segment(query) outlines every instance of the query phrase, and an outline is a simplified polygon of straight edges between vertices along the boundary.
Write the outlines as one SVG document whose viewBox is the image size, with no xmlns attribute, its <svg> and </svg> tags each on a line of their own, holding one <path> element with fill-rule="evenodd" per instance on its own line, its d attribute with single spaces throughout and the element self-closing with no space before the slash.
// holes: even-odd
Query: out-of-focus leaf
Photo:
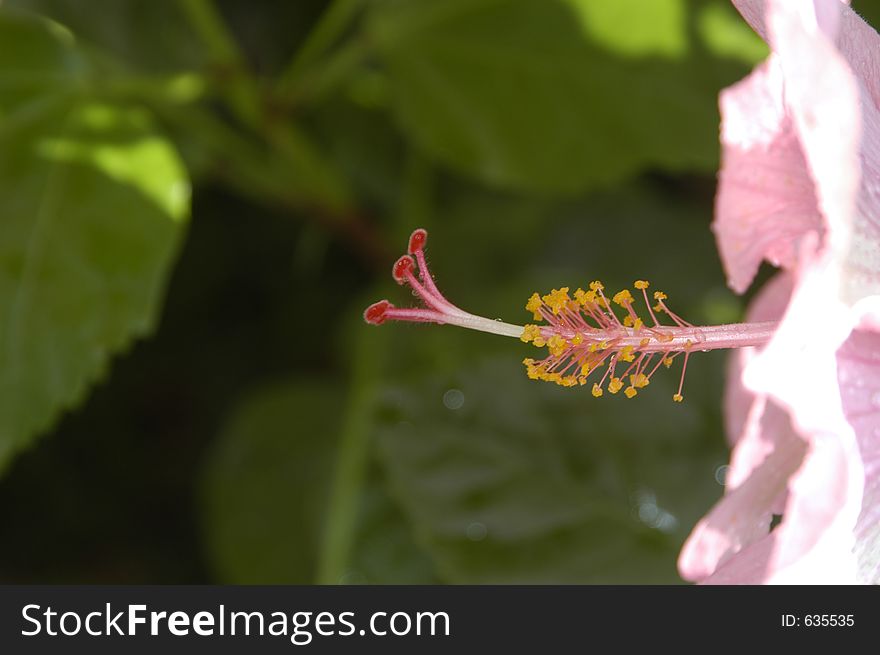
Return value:
<svg viewBox="0 0 880 655">
<path fill-rule="evenodd" d="M 373 584 L 429 584 L 437 582 L 434 564 L 431 558 L 414 540 L 412 525 L 396 502 L 394 502 L 386 490 L 386 482 L 374 467 L 371 471 L 363 492 L 362 514 L 357 526 L 357 533 L 349 569 L 342 582 Z"/>
<path fill-rule="evenodd" d="M 247 398 L 234 412 L 206 460 L 202 484 L 205 545 L 216 575 L 223 583 L 312 583 L 332 467 L 332 455 L 337 444 L 340 421 L 340 392 L 330 384 L 311 381 L 277 385 Z"/>
<path fill-rule="evenodd" d="M 435 558 L 440 573 L 449 581 L 471 583 L 588 583 L 669 582 L 677 580 L 674 563 L 681 544 L 707 495 L 720 492 L 711 475 L 720 453 L 700 446 L 703 419 L 698 408 L 705 400 L 699 390 L 692 394 L 693 407 L 682 409 L 670 400 L 674 380 L 657 380 L 634 401 L 615 397 L 596 399 L 581 390 L 564 390 L 526 380 L 515 358 L 481 359 L 451 375 L 434 376 L 388 392 L 382 412 L 380 446 L 395 496 L 417 528 L 417 533 Z M 703 476 L 688 475 L 698 465 Z"/>
<path fill-rule="evenodd" d="M 135 67 L 158 72 L 171 72 L 204 64 L 204 52 L 179 7 L 179 2 L 165 2 L 105 0 L 90 0 L 87 6 L 76 0 L 5 0 L 8 6 L 41 14 L 69 27 L 80 38 L 99 47 Z"/>
<path fill-rule="evenodd" d="M 143 111 L 92 100 L 88 96 L 88 68 L 69 33 L 57 25 L 0 10 L 0 174 L 0 308 L 0 468 L 34 436 L 50 426 L 60 410 L 76 405 L 106 368 L 111 355 L 151 331 L 188 213 L 189 180 L 172 147 L 153 130 L 149 116 Z"/>
<path fill-rule="evenodd" d="M 391 94 L 399 123 L 418 144 L 438 160 L 492 184 L 542 191 L 573 191 L 613 182 L 647 167 L 712 171 L 717 165 L 717 92 L 748 71 L 741 63 L 715 55 L 689 25 L 697 3 L 680 0 L 666 0 L 647 3 L 634 0 L 376 0 L 367 26 L 389 76 Z M 724 56 L 756 57 L 750 40 L 727 40 Z"/>
<path fill-rule="evenodd" d="M 338 384 L 309 380 L 279 384 L 252 395 L 236 409 L 206 460 L 201 488 L 205 547 L 216 574 L 223 583 L 312 583 L 321 543 L 345 397 Z M 342 583 L 406 583 L 431 581 L 430 562 L 413 544 L 408 525 L 373 476 L 364 490 L 353 556 Z"/>
</svg>

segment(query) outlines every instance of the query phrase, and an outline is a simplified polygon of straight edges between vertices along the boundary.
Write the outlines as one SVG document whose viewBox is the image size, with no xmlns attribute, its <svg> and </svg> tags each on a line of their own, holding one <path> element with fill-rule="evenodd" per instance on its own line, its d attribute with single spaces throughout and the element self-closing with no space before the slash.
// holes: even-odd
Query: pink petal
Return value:
<svg viewBox="0 0 880 655">
<path fill-rule="evenodd" d="M 821 13 L 852 12 L 836 0 L 816 0 L 812 3 L 770 2 L 768 12 L 772 46 L 781 63 L 784 75 L 786 103 L 814 181 L 818 205 L 825 220 L 826 233 L 820 248 L 830 264 L 828 272 L 838 275 L 836 296 L 850 306 L 864 296 L 880 293 L 880 134 L 880 115 L 861 78 L 857 76 L 846 59 L 809 9 L 813 6 L 824 8 Z M 865 57 L 880 48 L 880 38 L 871 29 L 858 46 Z"/>
<path fill-rule="evenodd" d="M 765 403 L 763 398 L 758 411 L 769 418 L 771 424 L 766 431 L 757 426 L 740 440 L 734 455 L 742 449 L 766 449 L 767 453 L 759 465 L 753 467 L 750 476 L 735 488 L 726 491 L 725 495 L 706 517 L 699 522 L 684 545 L 678 563 L 680 573 L 685 579 L 699 580 L 707 577 L 741 551 L 769 534 L 772 516 L 779 504 L 780 496 L 785 493 L 788 480 L 801 464 L 806 450 L 806 443 L 798 437 L 779 408 Z"/>
<path fill-rule="evenodd" d="M 819 249 L 830 257 L 828 272 L 839 276 L 833 294 L 852 307 L 867 296 L 880 294 L 880 58 L 880 36 L 839 0 L 793 3 L 741 1 L 735 3 L 746 18 L 771 45 L 775 55 L 748 79 L 721 94 L 723 158 L 714 228 L 731 287 L 740 292 L 749 285 L 762 259 L 790 268 L 803 237 L 809 232 L 820 233 Z"/>
<path fill-rule="evenodd" d="M 746 391 L 733 384 L 726 405 L 741 416 L 728 420 L 728 428 L 740 432 L 732 459 L 727 493 L 690 536 L 679 562 L 683 576 L 710 582 L 826 582 L 877 581 L 880 568 L 880 492 L 878 488 L 880 419 L 880 334 L 864 330 L 880 330 L 880 39 L 874 31 L 839 1 L 788 2 L 769 0 L 765 3 L 736 1 L 743 14 L 770 43 L 774 53 L 767 65 L 722 97 L 724 157 L 715 230 L 732 287 L 744 290 L 764 257 L 792 269 L 794 283 L 790 301 L 773 339 L 763 351 L 739 362 Z M 783 521 L 772 533 L 760 530 L 769 514 L 784 501 Z M 792 188 L 808 189 L 813 193 L 794 198 Z M 784 293 L 766 306 L 782 308 Z M 778 485 L 778 466 L 788 481 Z M 798 463 L 796 443 L 803 444 Z"/>
<path fill-rule="evenodd" d="M 791 426 L 787 413 L 762 396 L 743 387 L 740 371 L 757 355 L 754 348 L 733 352 L 725 401 L 725 414 L 729 439 L 735 446 L 726 478 L 725 495 L 708 516 L 697 525 L 683 548 L 679 561 L 679 569 L 684 578 L 698 580 L 709 576 L 739 552 L 769 534 L 772 515 L 782 513 L 786 497 L 788 477 L 800 467 L 806 447 Z M 747 316 L 748 321 L 778 320 L 785 308 L 792 288 L 791 275 L 780 274 L 764 288 L 752 304 Z"/>
<path fill-rule="evenodd" d="M 838 373 L 845 415 L 855 432 L 863 465 L 865 479 L 861 511 L 855 529 L 858 572 L 860 581 L 875 584 L 880 583 L 880 334 L 856 330 L 838 351 Z"/>
<path fill-rule="evenodd" d="M 742 382 L 742 373 L 749 363 L 758 354 L 754 348 L 744 348 L 732 352 L 728 362 L 724 400 L 724 415 L 726 436 L 730 445 L 734 446 L 746 431 L 750 410 L 756 398 L 756 394 L 745 388 Z M 746 322 L 776 321 L 781 318 L 792 292 L 793 280 L 791 275 L 783 273 L 777 275 L 763 287 L 751 304 L 746 316 Z M 737 486 L 736 480 L 746 477 L 749 471 L 729 470 L 727 478 L 727 485 Z"/>
<path fill-rule="evenodd" d="M 782 72 L 776 59 L 772 58 L 743 81 L 722 92 L 720 99 L 722 119 L 722 161 L 713 227 L 730 287 L 741 294 L 751 282 L 762 260 L 766 259 L 775 265 L 789 268 L 795 264 L 798 238 L 807 231 L 821 231 L 823 220 L 818 208 L 812 181 L 794 126 L 783 105 L 783 85 Z"/>
</svg>

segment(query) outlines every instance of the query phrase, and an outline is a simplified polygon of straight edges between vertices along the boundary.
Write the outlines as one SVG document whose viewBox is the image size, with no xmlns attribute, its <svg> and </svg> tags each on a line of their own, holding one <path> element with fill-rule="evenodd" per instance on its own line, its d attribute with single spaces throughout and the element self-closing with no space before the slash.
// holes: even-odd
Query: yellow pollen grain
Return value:
<svg viewBox="0 0 880 655">
<path fill-rule="evenodd" d="M 532 341 L 540 337 L 540 329 L 535 325 L 531 325 L 529 324 L 524 326 L 522 335 L 520 336 L 520 340 L 525 343 Z"/>
<path fill-rule="evenodd" d="M 600 387 L 598 383 L 594 383 L 591 392 L 594 397 L 600 397 L 603 395 L 603 391 L 601 387 Z"/>
<path fill-rule="evenodd" d="M 643 290 L 648 288 L 649 286 L 649 282 L 644 280 L 638 280 L 634 282 L 634 286 L 636 289 Z"/>
<path fill-rule="evenodd" d="M 636 388 L 644 388 L 649 384 L 649 380 L 647 376 L 642 373 L 638 373 L 640 374 L 630 376 L 631 385 Z"/>
<path fill-rule="evenodd" d="M 615 394 L 623 387 L 623 383 L 621 379 L 616 377 L 612 377 L 608 384 L 608 389 L 610 393 Z"/>
<path fill-rule="evenodd" d="M 683 396 L 680 394 L 677 393 L 673 395 L 673 398 L 674 402 L 679 402 L 679 403 L 683 401 Z"/>
<path fill-rule="evenodd" d="M 623 320 L 623 325 L 626 327 L 632 327 L 633 323 L 633 320 L 631 316 L 627 315 Z"/>
<path fill-rule="evenodd" d="M 533 293 L 529 299 L 525 307 L 527 311 L 529 311 L 533 313 L 534 320 L 541 320 L 541 316 L 538 310 L 542 307 L 542 302 L 540 297 L 538 293 Z"/>
<path fill-rule="evenodd" d="M 620 352 L 619 356 L 623 361 L 628 362 L 632 362 L 634 359 L 633 351 L 633 347 L 628 345 L 623 348 Z"/>
<path fill-rule="evenodd" d="M 623 307 L 633 302 L 633 298 L 629 290 L 625 289 L 620 291 L 613 296 L 613 302 Z"/>
<path fill-rule="evenodd" d="M 554 314 L 559 314 L 560 311 L 568 306 L 571 301 L 570 297 L 568 295 L 569 287 L 564 287 L 560 289 L 553 289 L 550 294 L 548 294 L 542 297 L 543 301 L 548 305 Z"/>
<path fill-rule="evenodd" d="M 540 337 L 537 337 L 533 340 L 533 344 L 537 347 L 542 347 L 546 345 L 546 342 L 544 338 L 539 336 Z"/>
<path fill-rule="evenodd" d="M 632 398 L 636 396 L 638 392 L 637 391 L 634 387 L 630 386 L 625 389 L 624 393 L 626 397 L 631 399 Z"/>
<path fill-rule="evenodd" d="M 592 291 L 597 292 L 601 290 L 604 290 L 604 285 L 600 282 L 602 281 L 595 280 L 597 281 L 592 281 L 589 286 Z"/>
<path fill-rule="evenodd" d="M 639 332 L 643 326 L 643 322 L 642 319 L 638 318 L 634 321 L 633 326 L 633 328 L 635 332 Z"/>
<path fill-rule="evenodd" d="M 672 358 L 667 357 L 663 360 L 663 364 L 666 368 L 670 368 L 673 362 Z"/>
<path fill-rule="evenodd" d="M 583 337 L 580 333 L 576 333 L 574 337 L 570 340 L 571 345 L 576 346 L 580 345 L 583 341 Z"/>
<path fill-rule="evenodd" d="M 656 300 L 661 301 L 667 299 L 668 297 L 664 292 L 660 291 L 655 291 L 653 294 L 653 298 Z"/>
<path fill-rule="evenodd" d="M 564 339 L 558 335 L 553 335 L 547 342 L 547 346 L 550 353 L 555 356 L 562 354 L 568 345 L 565 339 Z"/>
</svg>

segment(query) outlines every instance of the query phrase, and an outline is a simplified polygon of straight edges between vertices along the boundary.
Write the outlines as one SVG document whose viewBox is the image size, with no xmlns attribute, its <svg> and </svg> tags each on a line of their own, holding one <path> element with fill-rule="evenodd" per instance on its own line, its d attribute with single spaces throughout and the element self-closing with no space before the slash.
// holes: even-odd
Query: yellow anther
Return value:
<svg viewBox="0 0 880 655">
<path fill-rule="evenodd" d="M 609 342 L 604 340 L 598 344 L 598 348 L 601 350 L 605 350 L 609 348 L 610 346 Z"/>
<path fill-rule="evenodd" d="M 545 339 L 541 336 L 538 337 L 537 337 L 533 340 L 533 344 L 537 347 L 542 347 L 546 345 L 546 343 Z"/>
<path fill-rule="evenodd" d="M 649 379 L 644 373 L 638 373 L 640 374 L 630 376 L 631 385 L 636 388 L 643 388 L 649 385 Z"/>
<path fill-rule="evenodd" d="M 664 306 L 660 303 L 656 303 L 652 308 L 655 312 L 661 312 L 665 310 Z"/>
<path fill-rule="evenodd" d="M 673 358 L 667 357 L 663 360 L 663 364 L 666 368 L 670 368 L 673 362 Z"/>
<path fill-rule="evenodd" d="M 531 311 L 533 314 L 534 320 L 541 320 L 541 316 L 539 310 L 542 305 L 542 301 L 538 293 L 533 293 L 529 299 L 525 307 L 527 311 Z"/>
<path fill-rule="evenodd" d="M 545 295 L 541 298 L 550 308 L 554 314 L 558 314 L 562 309 L 566 308 L 571 301 L 570 297 L 568 295 L 569 287 L 564 287 L 560 289 L 553 289 L 550 294 Z"/>
<path fill-rule="evenodd" d="M 634 359 L 633 350 L 632 346 L 627 345 L 620 351 L 619 358 L 626 362 L 632 362 Z"/>
<path fill-rule="evenodd" d="M 673 398 L 674 402 L 679 402 L 679 403 L 683 401 L 683 397 L 681 394 L 677 393 L 673 395 Z"/>
<path fill-rule="evenodd" d="M 649 282 L 644 280 L 638 280 L 634 282 L 634 286 L 636 289 L 643 290 L 648 288 L 649 286 Z"/>
<path fill-rule="evenodd" d="M 624 393 L 626 397 L 631 399 L 632 398 L 636 396 L 638 392 L 637 391 L 634 387 L 630 386 L 625 389 Z"/>
<path fill-rule="evenodd" d="M 667 299 L 668 297 L 664 292 L 660 291 L 655 291 L 653 294 L 653 298 L 656 300 L 661 301 Z"/>
<path fill-rule="evenodd" d="M 650 343 L 650 338 L 643 338 L 640 342 L 640 347 L 644 348 L 646 346 Z"/>
<path fill-rule="evenodd" d="M 520 336 L 520 340 L 527 343 L 535 339 L 540 337 L 540 329 L 535 325 L 528 324 L 524 326 L 522 335 Z"/>
<path fill-rule="evenodd" d="M 583 341 L 583 337 L 580 333 L 576 333 L 574 337 L 570 340 L 571 345 L 576 346 L 580 345 Z"/>
<path fill-rule="evenodd" d="M 623 320 L 623 325 L 626 327 L 632 327 L 633 323 L 633 320 L 631 316 L 627 315 Z"/>
<path fill-rule="evenodd" d="M 568 344 L 566 340 L 554 333 L 547 342 L 548 349 L 551 355 L 557 356 L 563 353 Z"/>
<path fill-rule="evenodd" d="M 587 383 L 587 378 L 582 376 L 580 377 L 578 377 L 578 381 L 581 386 L 582 386 Z"/>
<path fill-rule="evenodd" d="M 600 387 L 598 383 L 594 383 L 592 387 L 592 391 L 591 392 L 594 397 L 600 397 L 603 395 L 603 391 L 601 387 Z"/>
<path fill-rule="evenodd" d="M 625 289 L 620 291 L 613 296 L 613 302 L 623 307 L 633 302 L 633 298 L 629 290 Z"/>
<path fill-rule="evenodd" d="M 596 352 L 598 347 L 598 344 L 594 342 L 590 344 L 589 348 L 589 352 Z"/>
<path fill-rule="evenodd" d="M 638 318 L 636 318 L 633 324 L 633 328 L 634 332 L 638 333 L 641 330 L 644 325 L 642 319 Z"/>
<path fill-rule="evenodd" d="M 525 358 L 522 363 L 527 366 L 527 374 L 530 379 L 540 379 L 542 375 L 541 367 L 536 364 L 534 360 L 530 358 Z"/>
<path fill-rule="evenodd" d="M 623 387 L 623 383 L 621 379 L 616 377 L 612 377 L 608 384 L 608 389 L 610 393 L 615 394 Z"/>
<path fill-rule="evenodd" d="M 604 290 L 604 285 L 600 282 L 602 281 L 595 280 L 597 281 L 592 281 L 589 286 L 592 291 L 597 292 L 601 290 Z"/>
<path fill-rule="evenodd" d="M 590 366 L 589 364 L 584 364 L 581 368 L 581 374 L 585 376 L 589 375 L 589 373 L 593 370 Z"/>
</svg>

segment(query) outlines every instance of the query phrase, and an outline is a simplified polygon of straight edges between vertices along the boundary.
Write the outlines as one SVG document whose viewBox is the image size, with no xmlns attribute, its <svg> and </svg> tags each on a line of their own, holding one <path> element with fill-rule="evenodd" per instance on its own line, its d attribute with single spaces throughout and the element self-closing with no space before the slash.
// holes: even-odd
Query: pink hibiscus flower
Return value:
<svg viewBox="0 0 880 655">
<path fill-rule="evenodd" d="M 739 293 L 747 289 L 763 259 L 785 269 L 754 301 L 748 318 L 761 321 L 782 319 L 767 347 L 739 351 L 732 361 L 726 403 L 728 435 L 734 447 L 724 497 L 694 529 L 679 556 L 679 570 L 686 579 L 712 583 L 763 583 L 880 582 L 880 207 L 880 36 L 841 1 L 733 0 L 742 15 L 772 48 L 771 57 L 747 78 L 721 94 L 723 156 L 714 227 L 730 286 Z"/>
</svg>

